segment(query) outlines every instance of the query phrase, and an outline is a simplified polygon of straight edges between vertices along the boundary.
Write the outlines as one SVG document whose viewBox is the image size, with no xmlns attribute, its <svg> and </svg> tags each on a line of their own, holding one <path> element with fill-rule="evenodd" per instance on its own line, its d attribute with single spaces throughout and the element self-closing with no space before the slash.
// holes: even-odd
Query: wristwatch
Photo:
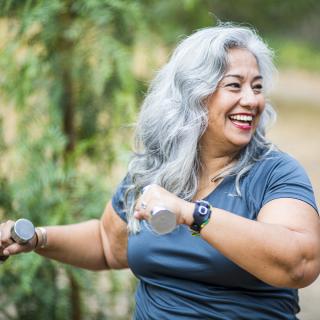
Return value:
<svg viewBox="0 0 320 320">
<path fill-rule="evenodd" d="M 212 212 L 212 207 L 209 202 L 208 202 L 204 200 L 200 200 L 195 202 L 195 208 L 193 214 L 193 219 L 194 219 L 193 223 L 190 227 L 190 228 L 196 236 L 197 235 L 201 233 L 200 232 L 205 225 L 209 222 Z"/>
</svg>

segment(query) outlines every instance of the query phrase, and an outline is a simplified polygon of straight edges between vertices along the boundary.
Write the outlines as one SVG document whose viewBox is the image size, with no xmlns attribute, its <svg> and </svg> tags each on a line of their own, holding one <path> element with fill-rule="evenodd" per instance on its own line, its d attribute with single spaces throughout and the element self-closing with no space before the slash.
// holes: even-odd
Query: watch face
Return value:
<svg viewBox="0 0 320 320">
<path fill-rule="evenodd" d="M 12 235 L 15 241 L 17 241 L 19 243 L 23 243 L 27 242 L 32 239 L 35 233 L 35 229 L 33 225 L 29 220 L 25 219 L 20 219 L 16 221 L 12 231 L 13 234 Z"/>
<path fill-rule="evenodd" d="M 205 206 L 201 205 L 200 205 L 198 209 L 200 214 L 202 215 L 206 215 L 207 214 L 209 209 Z"/>
<path fill-rule="evenodd" d="M 204 216 L 208 214 L 210 210 L 210 203 L 204 200 L 199 200 L 201 201 L 197 201 L 198 205 L 198 211 L 201 216 Z"/>
</svg>

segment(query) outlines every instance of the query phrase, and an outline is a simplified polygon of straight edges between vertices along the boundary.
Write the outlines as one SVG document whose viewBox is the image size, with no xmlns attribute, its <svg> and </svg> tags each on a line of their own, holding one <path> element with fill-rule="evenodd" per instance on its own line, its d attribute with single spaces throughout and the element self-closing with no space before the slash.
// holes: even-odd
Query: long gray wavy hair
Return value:
<svg viewBox="0 0 320 320">
<path fill-rule="evenodd" d="M 135 202 L 143 187 L 149 184 L 155 183 L 185 200 L 191 201 L 196 193 L 201 165 L 198 143 L 207 126 L 208 120 L 208 114 L 205 101 L 216 89 L 228 67 L 228 50 L 235 48 L 244 48 L 250 51 L 256 58 L 263 80 L 263 86 L 265 93 L 270 89 L 275 68 L 272 61 L 272 52 L 256 33 L 248 27 L 238 26 L 228 23 L 213 27 L 202 29 L 183 40 L 174 51 L 169 61 L 157 74 L 151 84 L 141 109 L 136 128 L 136 151 L 129 165 L 130 185 L 126 192 L 125 203 L 129 230 L 134 233 L 140 230 L 140 224 L 133 216 Z M 242 176 L 249 171 L 255 162 L 265 157 L 274 146 L 265 138 L 265 130 L 268 123 L 276 117 L 275 112 L 270 104 L 266 103 L 265 109 L 262 115 L 257 129 L 250 143 L 242 149 L 238 156 L 237 161 L 232 167 L 222 173 L 222 177 L 230 175 L 236 176 L 235 180 L 237 193 L 241 196 L 239 183 Z"/>
</svg>

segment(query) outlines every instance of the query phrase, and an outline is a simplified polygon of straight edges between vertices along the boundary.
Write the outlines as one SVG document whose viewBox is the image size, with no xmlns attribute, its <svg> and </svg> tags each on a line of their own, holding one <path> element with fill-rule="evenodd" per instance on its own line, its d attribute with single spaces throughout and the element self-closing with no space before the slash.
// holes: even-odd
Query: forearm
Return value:
<svg viewBox="0 0 320 320">
<path fill-rule="evenodd" d="M 313 257 L 306 256 L 302 250 L 306 235 L 290 230 L 284 226 L 253 221 L 236 215 L 223 210 L 214 208 L 212 217 L 208 225 L 203 228 L 201 235 L 206 241 L 218 250 L 225 256 L 241 267 L 261 280 L 272 285 L 286 287 L 301 287 L 309 284 L 308 273 L 308 263 Z"/>
<path fill-rule="evenodd" d="M 100 230 L 100 220 L 91 220 L 82 223 L 62 226 L 54 226 L 46 227 L 48 244 L 46 248 L 36 250 L 37 253 L 45 257 L 78 267 L 93 270 L 100 270 L 107 269 L 108 267 L 104 252 Z"/>
<path fill-rule="evenodd" d="M 214 207 L 208 224 L 203 227 L 200 233 L 203 239 L 236 264 L 261 280 L 274 286 L 287 287 L 302 287 L 308 285 L 314 281 L 320 272 L 320 221 L 315 209 L 305 202 L 289 198 L 282 198 L 273 200 L 264 205 L 258 213 L 258 221 L 251 220 L 227 211 Z M 150 208 L 164 204 L 167 209 L 177 214 L 177 223 L 191 226 L 194 222 L 195 204 L 181 199 L 159 186 L 151 185 L 138 200 L 135 209 L 135 219 L 150 219 Z M 142 196 L 144 202 L 148 204 L 147 208 L 142 208 L 141 203 Z M 198 212 L 198 216 L 207 214 L 204 210 L 202 213 Z"/>
</svg>

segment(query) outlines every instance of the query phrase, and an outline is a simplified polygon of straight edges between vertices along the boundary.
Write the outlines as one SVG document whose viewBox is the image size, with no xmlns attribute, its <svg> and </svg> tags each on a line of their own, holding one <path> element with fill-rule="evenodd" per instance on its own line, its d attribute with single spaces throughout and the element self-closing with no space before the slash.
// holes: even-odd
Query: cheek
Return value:
<svg viewBox="0 0 320 320">
<path fill-rule="evenodd" d="M 263 98 L 260 105 L 259 103 L 258 115 L 257 120 L 255 124 L 255 128 L 258 127 L 259 124 L 261 120 L 262 115 L 265 109 L 265 101 Z"/>
<path fill-rule="evenodd" d="M 262 113 L 264 111 L 266 102 L 264 95 L 263 97 L 262 95 L 259 101 L 259 112 Z"/>
<path fill-rule="evenodd" d="M 210 125 L 214 128 L 216 128 L 224 124 L 225 120 L 225 114 L 220 112 L 218 111 L 220 110 L 216 110 L 208 113 L 208 121 Z"/>
</svg>

